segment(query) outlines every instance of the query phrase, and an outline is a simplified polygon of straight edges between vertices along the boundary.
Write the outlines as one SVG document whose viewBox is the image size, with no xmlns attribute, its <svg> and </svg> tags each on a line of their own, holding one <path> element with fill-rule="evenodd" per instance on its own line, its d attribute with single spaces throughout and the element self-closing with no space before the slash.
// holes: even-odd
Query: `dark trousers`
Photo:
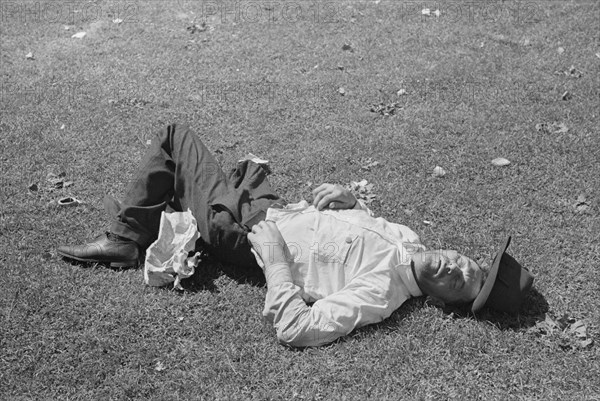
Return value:
<svg viewBox="0 0 600 401">
<path fill-rule="evenodd" d="M 201 238 L 198 245 L 223 262 L 249 266 L 255 264 L 246 236 L 252 225 L 264 219 L 267 208 L 282 201 L 271 189 L 266 176 L 268 171 L 253 162 L 240 163 L 228 176 L 223 172 L 217 161 L 197 136 L 188 127 L 174 124 L 158 132 L 151 145 L 121 204 L 113 200 L 108 212 L 116 216 L 111 228 L 111 232 L 135 241 L 142 249 L 146 249 L 157 237 L 162 212 L 170 205 L 175 211 L 183 211 L 189 208 L 196 219 Z"/>
</svg>

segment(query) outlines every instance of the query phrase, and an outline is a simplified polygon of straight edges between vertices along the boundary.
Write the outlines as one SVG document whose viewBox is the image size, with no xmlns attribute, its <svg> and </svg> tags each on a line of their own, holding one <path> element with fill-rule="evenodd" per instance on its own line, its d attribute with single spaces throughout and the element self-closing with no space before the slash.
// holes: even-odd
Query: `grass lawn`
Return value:
<svg viewBox="0 0 600 401">
<path fill-rule="evenodd" d="M 591 1 L 485 1 L 404 2 L 400 1 L 274 2 L 270 1 L 204 2 L 199 0 L 81 1 L 2 1 L 1 45 L 0 200 L 0 398 L 5 400 L 186 399 L 362 400 L 367 399 L 489 399 L 600 400 L 600 131 L 600 5 Z M 273 186 L 288 200 L 307 198 L 318 183 L 369 180 L 376 198 L 370 206 L 376 214 L 413 228 L 429 247 L 451 248 L 488 262 L 502 238 L 512 234 L 511 254 L 535 274 L 535 290 L 517 318 L 484 311 L 478 319 L 428 305 L 423 298 L 409 301 L 382 324 L 361 329 L 330 346 L 296 351 L 281 346 L 261 316 L 266 289 L 260 272 L 239 272 L 235 267 L 209 264 L 186 283 L 186 292 L 145 287 L 141 270 L 116 271 L 100 266 L 81 267 L 56 258 L 56 246 L 88 240 L 109 226 L 101 201 L 105 193 L 122 196 L 153 131 L 171 122 L 187 122 L 227 168 L 249 151 L 271 161 Z M 49 190 L 48 174 L 64 173 L 70 187 Z M 85 202 L 77 207 L 56 207 L 56 199 L 69 195 Z M 490 162 L 501 156 L 512 163 L 497 168 Z M 431 177 L 435 165 L 447 171 L 443 178 Z M 87 32 L 83 39 L 71 38 L 78 32 Z"/>
</svg>

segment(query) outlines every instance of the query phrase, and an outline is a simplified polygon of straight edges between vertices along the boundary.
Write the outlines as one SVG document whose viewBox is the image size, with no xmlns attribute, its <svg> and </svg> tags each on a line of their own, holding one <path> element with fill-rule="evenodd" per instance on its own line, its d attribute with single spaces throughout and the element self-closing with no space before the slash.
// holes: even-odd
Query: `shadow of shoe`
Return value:
<svg viewBox="0 0 600 401">
<path fill-rule="evenodd" d="M 73 266 L 84 268 L 101 268 L 111 270 L 118 272 L 132 270 L 138 270 L 143 267 L 143 263 L 139 263 L 137 266 L 131 265 L 133 266 L 114 266 L 109 262 L 103 263 L 105 262 L 90 262 L 80 261 L 66 257 L 61 257 L 63 261 Z"/>
</svg>

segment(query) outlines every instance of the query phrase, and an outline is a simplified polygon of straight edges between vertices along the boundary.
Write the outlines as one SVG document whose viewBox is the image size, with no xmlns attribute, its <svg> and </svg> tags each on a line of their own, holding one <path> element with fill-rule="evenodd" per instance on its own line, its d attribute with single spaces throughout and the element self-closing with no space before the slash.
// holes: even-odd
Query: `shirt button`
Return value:
<svg viewBox="0 0 600 401">
<path fill-rule="evenodd" d="M 348 238 L 347 236 L 345 240 L 348 244 L 352 243 L 352 239 L 349 235 Z"/>
</svg>

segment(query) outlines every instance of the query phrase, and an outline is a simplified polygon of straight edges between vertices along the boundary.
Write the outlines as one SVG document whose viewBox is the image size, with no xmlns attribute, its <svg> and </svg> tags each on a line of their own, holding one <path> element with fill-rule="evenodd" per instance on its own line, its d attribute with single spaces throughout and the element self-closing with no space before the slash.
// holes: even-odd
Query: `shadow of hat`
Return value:
<svg viewBox="0 0 600 401">
<path fill-rule="evenodd" d="M 499 311 L 514 314 L 518 313 L 520 307 L 525 296 L 532 286 L 533 281 L 533 277 L 529 271 L 523 267 L 511 256 L 506 251 L 512 238 L 509 236 L 503 242 L 499 250 L 495 256 L 487 277 L 479 293 L 473 302 L 470 311 L 475 312 L 485 307 Z"/>
</svg>

